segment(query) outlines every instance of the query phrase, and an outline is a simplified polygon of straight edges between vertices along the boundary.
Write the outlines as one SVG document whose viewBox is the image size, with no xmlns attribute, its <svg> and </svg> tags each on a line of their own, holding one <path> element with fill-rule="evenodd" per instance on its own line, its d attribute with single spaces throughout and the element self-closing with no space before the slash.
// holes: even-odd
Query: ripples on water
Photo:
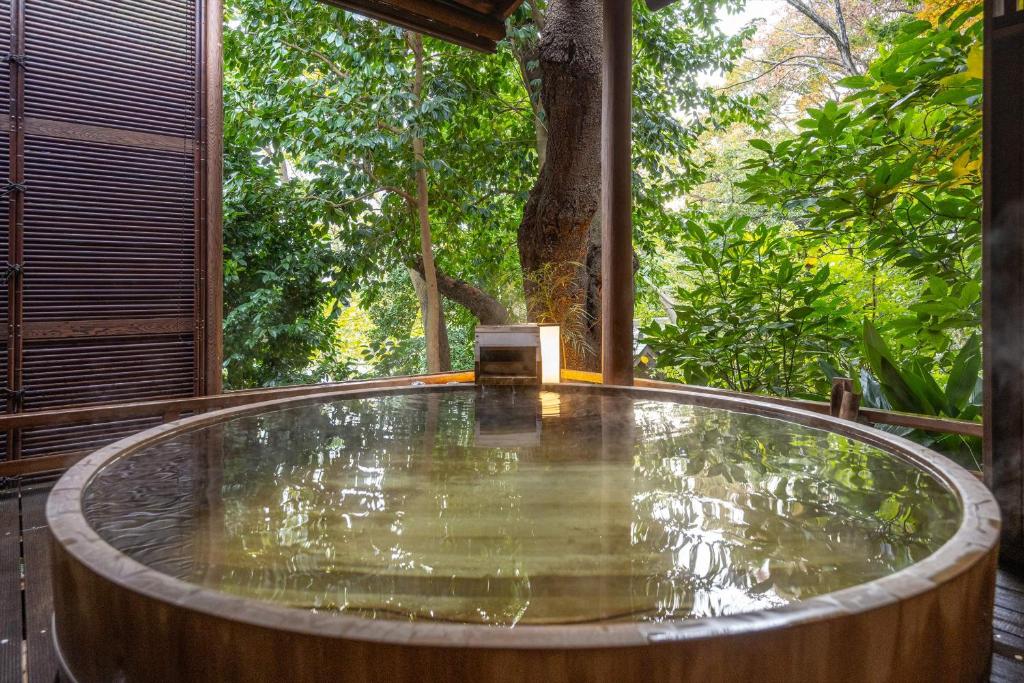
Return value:
<svg viewBox="0 0 1024 683">
<path fill-rule="evenodd" d="M 737 613 L 781 605 L 885 576 L 929 555 L 956 532 L 960 514 L 956 497 L 929 475 L 877 449 L 830 433 L 774 419 L 672 403 L 601 395 L 489 388 L 423 392 L 314 404 L 234 420 L 163 442 L 106 467 L 85 491 L 89 522 L 115 547 L 157 570 L 207 587 L 292 606 L 381 618 L 451 621 L 500 625 L 665 620 Z"/>
</svg>

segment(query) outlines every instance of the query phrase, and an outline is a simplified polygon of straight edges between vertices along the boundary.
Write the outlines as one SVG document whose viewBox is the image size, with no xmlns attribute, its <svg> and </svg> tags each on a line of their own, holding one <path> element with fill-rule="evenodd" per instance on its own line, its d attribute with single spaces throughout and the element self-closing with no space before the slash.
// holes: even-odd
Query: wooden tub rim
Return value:
<svg viewBox="0 0 1024 683">
<path fill-rule="evenodd" d="M 997 551 L 1001 516 L 994 497 L 976 476 L 942 455 L 906 439 L 862 424 L 768 402 L 689 389 L 642 388 L 570 383 L 543 386 L 547 390 L 667 401 L 780 419 L 831 432 L 876 447 L 929 473 L 956 495 L 961 507 L 961 523 L 954 535 L 930 556 L 886 577 L 778 607 L 733 615 L 663 622 L 627 622 L 607 624 L 497 626 L 493 625 L 377 620 L 340 613 L 320 613 L 234 595 L 182 581 L 148 567 L 115 549 L 99 536 L 85 520 L 81 494 L 100 470 L 115 461 L 180 434 L 231 419 L 313 403 L 410 393 L 470 390 L 473 384 L 453 383 L 379 388 L 333 388 L 325 392 L 227 408 L 176 420 L 132 435 L 100 449 L 78 462 L 57 481 L 46 504 L 46 516 L 53 538 L 72 557 L 90 571 L 118 587 L 176 607 L 251 626 L 318 637 L 394 645 L 494 649 L 573 649 L 633 647 L 684 640 L 695 640 L 781 629 L 862 614 L 932 591 L 962 575 Z"/>
</svg>

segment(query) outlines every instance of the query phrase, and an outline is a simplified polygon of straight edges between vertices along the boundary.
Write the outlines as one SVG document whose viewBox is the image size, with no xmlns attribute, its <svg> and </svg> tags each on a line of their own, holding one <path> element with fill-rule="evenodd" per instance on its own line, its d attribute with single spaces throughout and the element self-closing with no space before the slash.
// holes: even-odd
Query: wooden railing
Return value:
<svg viewBox="0 0 1024 683">
<path fill-rule="evenodd" d="M 431 375 L 410 376 L 381 379 L 236 391 L 210 396 L 111 404 L 0 415 L 0 433 L 40 427 L 69 426 L 134 419 L 156 418 L 168 423 L 185 415 L 283 398 L 296 397 L 344 389 L 401 387 L 418 383 L 437 384 L 456 382 L 473 382 L 473 372 L 456 372 Z M 982 437 L 982 423 L 866 408 L 861 408 L 844 417 L 864 422 L 900 426 L 934 432 Z M 639 387 L 685 390 L 754 399 L 822 414 L 838 414 L 835 402 L 814 401 L 763 395 L 752 395 L 728 390 L 637 378 L 635 384 Z M 0 462 L 0 477 L 22 476 L 66 469 L 89 451 L 74 451 Z M 601 383 L 601 375 L 597 373 L 563 370 L 563 381 Z"/>
<path fill-rule="evenodd" d="M 341 389 L 378 388 L 408 386 L 416 383 L 439 384 L 454 382 L 472 382 L 474 378 L 472 371 L 429 375 L 395 377 L 380 379 L 235 391 L 209 396 L 111 404 L 0 415 L 0 432 L 41 427 L 67 426 L 145 418 L 158 418 L 167 423 L 185 415 L 285 398 L 304 396 Z M 89 452 L 72 451 L 0 462 L 0 477 L 11 477 L 65 469 Z"/>
<path fill-rule="evenodd" d="M 906 427 L 930 432 L 956 434 L 981 438 L 983 434 L 983 426 L 981 422 L 977 422 L 868 408 L 859 408 L 850 419 L 870 423 Z M 641 387 L 689 390 L 720 395 L 753 399 L 822 414 L 836 414 L 831 402 L 788 398 L 768 395 L 742 393 L 724 389 L 655 380 L 637 378 L 634 385 Z M 564 380 L 593 383 L 600 383 L 601 375 L 597 373 L 564 370 L 562 374 Z"/>
</svg>

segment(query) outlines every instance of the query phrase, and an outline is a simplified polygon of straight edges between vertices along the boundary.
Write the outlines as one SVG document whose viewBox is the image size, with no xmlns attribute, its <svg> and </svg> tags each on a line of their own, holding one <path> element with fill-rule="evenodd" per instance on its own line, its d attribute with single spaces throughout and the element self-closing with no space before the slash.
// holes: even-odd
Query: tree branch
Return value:
<svg viewBox="0 0 1024 683">
<path fill-rule="evenodd" d="M 349 74 L 337 67 L 331 59 L 324 53 L 311 48 L 305 48 L 287 41 L 281 39 L 281 43 L 293 50 L 316 58 L 320 61 L 338 78 L 344 80 L 348 78 Z"/>
<path fill-rule="evenodd" d="M 815 9 L 801 0 L 785 0 L 785 2 L 820 28 L 835 45 L 838 50 L 845 69 L 852 75 L 859 75 L 860 71 L 854 60 L 848 37 L 846 33 L 845 24 L 839 0 L 834 0 L 838 20 L 841 28 L 838 32 L 823 16 L 817 13 Z"/>
<path fill-rule="evenodd" d="M 451 277 L 439 269 L 436 270 L 438 289 L 442 295 L 466 308 L 484 325 L 499 325 L 506 324 L 510 317 L 507 308 L 496 299 L 479 288 L 465 281 Z M 412 267 L 422 275 L 424 271 L 422 258 L 418 258 Z"/>
</svg>

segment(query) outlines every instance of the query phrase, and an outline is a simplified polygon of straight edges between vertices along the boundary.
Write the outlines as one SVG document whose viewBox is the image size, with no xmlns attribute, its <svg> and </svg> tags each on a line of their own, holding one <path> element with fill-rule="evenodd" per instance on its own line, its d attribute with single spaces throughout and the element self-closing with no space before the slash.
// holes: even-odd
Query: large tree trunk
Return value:
<svg viewBox="0 0 1024 683">
<path fill-rule="evenodd" d="M 600 203 L 601 181 L 600 152 L 601 118 L 602 27 L 600 0 L 553 0 L 546 14 L 538 50 L 542 84 L 541 102 L 546 121 L 544 164 L 528 199 L 517 239 L 530 321 L 559 323 L 562 327 L 566 367 L 598 370 L 599 338 L 594 337 L 600 321 L 588 300 L 596 297 L 592 263 L 601 259 L 591 247 L 591 226 Z"/>
</svg>

